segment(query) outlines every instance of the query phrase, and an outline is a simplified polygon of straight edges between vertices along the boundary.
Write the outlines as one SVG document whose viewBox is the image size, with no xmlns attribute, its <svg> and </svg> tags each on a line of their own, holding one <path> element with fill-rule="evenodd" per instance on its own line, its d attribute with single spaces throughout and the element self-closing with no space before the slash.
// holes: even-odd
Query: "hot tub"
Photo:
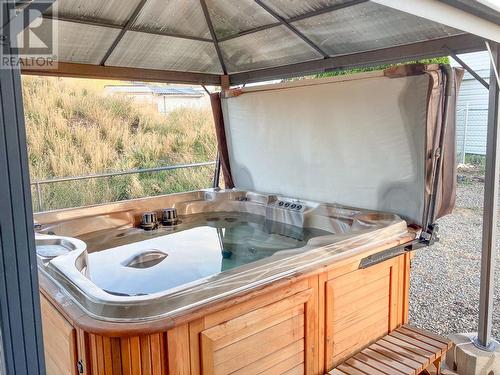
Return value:
<svg viewBox="0 0 500 375">
<path fill-rule="evenodd" d="M 76 361 L 91 374 L 125 373 L 190 374 L 323 374 L 365 347 L 408 321 L 411 250 L 436 240 L 436 219 L 452 211 L 456 184 L 453 117 L 454 93 L 459 81 L 439 66 L 419 66 L 399 66 L 386 71 L 233 89 L 211 95 L 222 172 L 227 190 L 206 190 L 37 214 L 42 315 L 48 331 L 43 335 L 55 340 L 50 358 L 60 365 L 60 343 L 67 343 L 66 364 L 74 370 Z M 167 225 L 156 225 L 165 208 Z"/>
<path fill-rule="evenodd" d="M 400 236 L 408 231 L 406 223 L 397 215 L 357 209 L 281 196 L 234 190 L 205 190 L 193 192 L 100 206 L 67 210 L 39 215 L 36 239 L 40 269 L 58 284 L 90 315 L 99 319 L 113 321 L 147 320 L 178 313 L 226 296 L 273 282 L 278 279 L 328 262 L 339 255 Z M 151 221 L 151 216 L 161 218 L 163 209 L 177 213 L 176 220 L 163 224 L 160 219 Z"/>
</svg>

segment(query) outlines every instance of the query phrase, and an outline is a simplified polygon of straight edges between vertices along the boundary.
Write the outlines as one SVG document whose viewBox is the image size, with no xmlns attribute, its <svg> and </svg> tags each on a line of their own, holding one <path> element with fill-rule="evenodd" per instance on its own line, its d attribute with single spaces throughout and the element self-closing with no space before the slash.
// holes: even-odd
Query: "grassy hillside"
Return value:
<svg viewBox="0 0 500 375">
<path fill-rule="evenodd" d="M 103 89 L 107 82 L 87 80 L 33 77 L 23 77 L 23 89 L 31 181 L 49 178 L 84 175 L 106 172 L 215 160 L 216 145 L 212 119 L 210 110 L 180 109 L 166 116 L 158 114 L 154 108 L 123 98 L 105 95 Z M 189 190 L 209 186 L 213 167 L 205 167 L 167 172 L 94 179 L 84 182 L 65 182 L 42 186 L 43 209 L 51 209 L 91 204 L 151 195 Z M 34 209 L 38 209 L 36 193 L 34 199 Z"/>
</svg>

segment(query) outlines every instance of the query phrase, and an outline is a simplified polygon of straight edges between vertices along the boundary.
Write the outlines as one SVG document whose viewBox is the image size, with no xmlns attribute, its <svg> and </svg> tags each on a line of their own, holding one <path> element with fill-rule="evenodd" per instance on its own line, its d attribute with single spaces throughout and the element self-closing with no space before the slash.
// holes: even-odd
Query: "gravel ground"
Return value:
<svg viewBox="0 0 500 375">
<path fill-rule="evenodd" d="M 418 250 L 412 264 L 410 291 L 410 323 L 420 327 L 442 334 L 477 331 L 479 293 L 483 195 L 484 187 L 480 177 L 467 176 L 460 180 L 457 191 L 457 203 L 454 213 L 439 220 L 439 233 L 440 241 L 432 246 Z M 497 256 L 496 292 L 494 306 L 493 334 L 496 338 L 500 338 L 500 256 Z"/>
</svg>

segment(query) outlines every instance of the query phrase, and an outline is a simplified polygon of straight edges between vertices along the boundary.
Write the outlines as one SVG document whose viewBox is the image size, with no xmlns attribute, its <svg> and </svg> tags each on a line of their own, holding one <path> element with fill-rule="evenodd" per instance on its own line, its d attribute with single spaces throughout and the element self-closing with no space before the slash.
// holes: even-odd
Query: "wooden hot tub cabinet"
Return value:
<svg viewBox="0 0 500 375">
<path fill-rule="evenodd" d="M 411 240 L 408 237 L 319 268 L 314 271 L 281 280 L 265 287 L 219 301 L 178 316 L 148 322 L 110 323 L 91 318 L 45 276 L 40 274 L 41 300 L 47 371 L 51 375 L 84 374 L 91 375 L 138 374 L 142 375 L 179 374 L 323 374 L 369 343 L 378 339 L 407 321 L 408 313 L 408 288 L 411 253 L 406 253 L 363 269 L 359 268 L 360 260 L 367 256 Z"/>
</svg>

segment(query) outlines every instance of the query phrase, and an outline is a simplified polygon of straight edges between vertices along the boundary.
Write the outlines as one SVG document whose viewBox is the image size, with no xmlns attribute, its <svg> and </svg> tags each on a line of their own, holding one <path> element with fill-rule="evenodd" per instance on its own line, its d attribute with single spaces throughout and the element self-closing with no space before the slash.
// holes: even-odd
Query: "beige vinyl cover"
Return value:
<svg viewBox="0 0 500 375">
<path fill-rule="evenodd" d="M 301 81 L 263 87 L 246 88 L 221 100 L 231 173 L 235 187 L 256 191 L 282 194 L 287 196 L 397 213 L 413 223 L 423 224 L 430 181 L 427 173 L 432 157 L 427 140 L 434 136 L 432 130 L 428 132 L 428 122 L 436 122 L 441 113 L 427 110 L 432 87 L 436 87 L 430 74 L 409 75 L 390 78 L 379 72 L 316 80 Z M 434 106 L 441 107 L 440 100 Z"/>
</svg>

